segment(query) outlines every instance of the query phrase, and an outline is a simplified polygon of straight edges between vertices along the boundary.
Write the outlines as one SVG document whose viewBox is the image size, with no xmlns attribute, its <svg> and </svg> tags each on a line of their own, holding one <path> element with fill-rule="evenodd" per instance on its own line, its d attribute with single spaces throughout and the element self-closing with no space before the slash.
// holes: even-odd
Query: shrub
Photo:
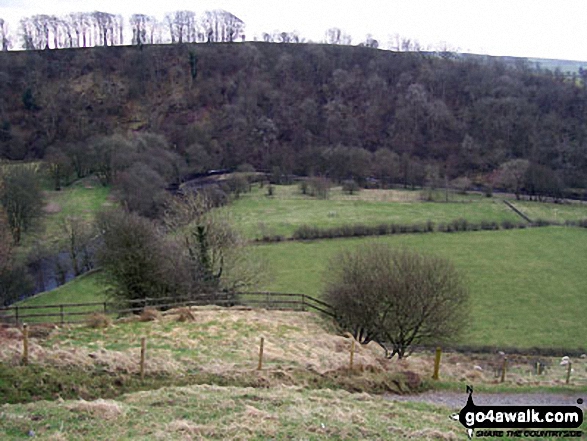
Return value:
<svg viewBox="0 0 587 441">
<path fill-rule="evenodd" d="M 348 193 L 346 194 L 352 195 L 360 191 L 360 187 L 354 180 L 350 179 L 351 180 L 347 180 L 343 181 L 342 188 L 343 192 Z"/>
<path fill-rule="evenodd" d="M 357 340 L 364 344 L 375 341 L 384 347 L 389 358 L 397 354 L 399 358 L 406 357 L 414 344 L 435 344 L 455 338 L 464 327 L 468 314 L 468 292 L 454 266 L 446 260 L 405 250 L 399 251 L 390 247 L 377 244 L 340 253 L 331 260 L 324 295 L 325 300 L 332 305 L 338 322 L 344 330 L 351 332 Z"/>
<path fill-rule="evenodd" d="M 308 180 L 308 194 L 313 197 L 320 199 L 328 199 L 330 190 L 330 182 L 327 178 L 315 177 Z"/>
</svg>

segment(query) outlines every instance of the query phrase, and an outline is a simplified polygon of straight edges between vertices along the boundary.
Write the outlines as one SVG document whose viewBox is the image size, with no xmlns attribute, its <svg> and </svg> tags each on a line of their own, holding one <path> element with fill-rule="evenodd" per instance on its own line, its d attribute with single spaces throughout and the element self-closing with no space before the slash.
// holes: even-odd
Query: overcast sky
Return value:
<svg viewBox="0 0 587 441">
<path fill-rule="evenodd" d="M 587 0 L 331 0 L 300 0 L 294 1 L 250 0 L 179 0 L 164 2 L 129 0 L 0 0 L 0 16 L 9 22 L 12 32 L 16 30 L 20 17 L 38 14 L 62 14 L 72 12 L 97 10 L 121 14 L 126 18 L 133 13 L 145 13 L 162 19 L 166 12 L 183 9 L 199 12 L 214 9 L 226 9 L 246 22 L 246 39 L 260 38 L 263 32 L 298 30 L 307 40 L 319 41 L 323 39 L 325 30 L 337 26 L 352 35 L 354 44 L 361 42 L 369 32 L 385 47 L 393 34 L 416 39 L 424 46 L 445 43 L 464 52 L 531 57 L 554 58 L 587 61 Z"/>
</svg>

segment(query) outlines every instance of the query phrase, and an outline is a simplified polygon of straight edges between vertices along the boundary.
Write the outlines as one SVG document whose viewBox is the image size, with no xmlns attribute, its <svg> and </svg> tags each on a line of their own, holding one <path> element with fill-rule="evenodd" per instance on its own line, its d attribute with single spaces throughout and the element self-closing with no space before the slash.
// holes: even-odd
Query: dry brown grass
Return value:
<svg viewBox="0 0 587 441">
<path fill-rule="evenodd" d="M 161 320 L 162 316 L 161 312 L 155 308 L 147 307 L 141 313 L 139 317 L 139 321 L 143 322 L 156 321 Z"/>
<path fill-rule="evenodd" d="M 192 322 L 196 321 L 196 317 L 189 307 L 184 307 L 186 308 L 179 308 L 175 310 L 174 311 L 174 312 L 177 316 L 177 321 L 180 322 Z"/>
<path fill-rule="evenodd" d="M 171 309 L 163 314 L 149 312 L 150 316 L 159 318 L 148 323 L 115 321 L 109 328 L 96 330 L 86 327 L 67 327 L 54 329 L 49 339 L 31 338 L 29 348 L 29 362 L 42 365 L 75 366 L 90 370 L 98 367 L 108 372 L 137 373 L 139 368 L 141 337 L 147 336 L 146 374 L 162 373 L 180 375 L 195 371 L 230 378 L 246 378 L 256 370 L 260 336 L 265 337 L 263 371 L 254 375 L 257 382 L 269 386 L 283 384 L 300 384 L 311 387 L 312 375 L 327 379 L 336 379 L 337 385 L 346 382 L 349 390 L 373 390 L 377 385 L 370 383 L 385 375 L 402 375 L 407 386 L 413 378 L 415 384 L 430 378 L 433 371 L 434 353 L 417 353 L 403 360 L 385 360 L 382 348 L 376 344 L 356 345 L 353 374 L 348 376 L 351 338 L 336 335 L 333 325 L 310 312 L 276 311 L 213 307 Z M 475 384 L 498 384 L 501 359 L 496 355 L 471 355 L 449 353 L 443 354 L 440 371 L 440 380 L 455 382 L 471 382 Z M 559 359 L 544 357 L 540 360 L 548 366 L 544 375 L 535 375 L 533 371 L 537 358 L 510 355 L 505 385 L 548 386 L 560 386 L 565 384 L 566 367 L 559 365 Z M 20 330 L 3 329 L 0 335 L 0 361 L 18 365 L 22 352 L 22 336 Z M 587 385 L 587 359 L 575 358 L 570 383 L 576 386 Z M 352 377 L 348 382 L 344 377 Z"/>
<path fill-rule="evenodd" d="M 114 420 L 125 413 L 121 404 L 115 401 L 99 399 L 95 401 L 88 401 L 82 400 L 68 404 L 66 408 L 75 413 L 88 414 L 94 418 L 99 418 L 105 420 Z"/>
<path fill-rule="evenodd" d="M 337 194 L 331 199 L 338 200 L 356 200 L 378 202 L 417 202 L 421 200 L 421 192 L 417 191 L 410 192 L 404 191 L 385 189 L 365 189 L 354 195 L 348 195 L 344 193 Z"/>
<path fill-rule="evenodd" d="M 87 326 L 94 329 L 101 329 L 109 327 L 112 323 L 111 318 L 101 313 L 94 313 L 87 319 L 86 324 Z"/>
</svg>

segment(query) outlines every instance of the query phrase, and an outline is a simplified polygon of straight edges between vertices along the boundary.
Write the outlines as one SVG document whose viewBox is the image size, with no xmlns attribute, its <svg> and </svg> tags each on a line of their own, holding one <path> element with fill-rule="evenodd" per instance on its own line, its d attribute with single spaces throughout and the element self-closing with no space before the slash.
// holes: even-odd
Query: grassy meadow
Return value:
<svg viewBox="0 0 587 441">
<path fill-rule="evenodd" d="M 524 214 L 533 220 L 541 219 L 556 222 L 573 221 L 587 219 L 587 203 L 579 202 L 560 204 L 531 201 L 516 201 L 512 200 L 511 203 Z"/>
<path fill-rule="evenodd" d="M 461 426 L 447 418 L 455 409 L 438 405 L 389 401 L 379 395 L 383 392 L 407 392 L 434 387 L 429 379 L 433 368 L 433 353 L 418 353 L 404 360 L 387 360 L 377 344 L 357 345 L 352 372 L 348 368 L 351 340 L 336 334 L 333 324 L 313 313 L 202 307 L 189 310 L 192 316 L 188 321 L 185 309 L 167 311 L 153 321 L 118 321 L 104 328 L 83 326 L 31 329 L 29 366 L 18 366 L 22 343 L 19 330 L 3 330 L 0 351 L 0 394 L 3 398 L 0 431 L 0 439 L 21 439 L 32 430 L 37 438 L 57 440 L 134 439 L 386 439 L 393 433 L 393 439 L 459 439 L 464 436 Z M 471 356 L 447 353 L 443 358 L 440 373 L 442 389 L 462 391 L 465 384 L 473 384 L 477 391 L 561 391 L 577 394 L 587 391 L 587 360 L 573 359 L 574 372 L 570 386 L 564 384 L 565 367 L 558 366 L 558 359 L 542 358 L 549 367 L 541 377 L 532 374 L 534 359 L 525 357 L 512 358 L 505 384 L 500 384 L 492 373 L 497 361 L 493 355 Z M 147 338 L 145 379 L 139 378 L 140 338 Z M 263 368 L 257 371 L 259 339 L 265 337 Z"/>
<path fill-rule="evenodd" d="M 45 244 L 55 244 L 64 237 L 63 228 L 63 221 L 68 217 L 79 217 L 89 224 L 93 221 L 97 212 L 105 208 L 114 206 L 113 202 L 109 200 L 110 188 L 102 186 L 95 178 L 89 177 L 77 181 L 59 191 L 49 190 L 44 190 L 45 198 L 44 217 L 29 234 L 24 234 L 21 251 L 26 251 L 36 242 L 41 242 Z"/>
<path fill-rule="evenodd" d="M 5 440 L 20 440 L 31 430 L 44 439 L 61 440 L 139 439 L 170 440 L 203 439 L 226 440 L 309 439 L 316 440 L 349 439 L 388 439 L 391 434 L 396 440 L 418 439 L 422 440 L 455 439 L 464 431 L 460 425 L 447 417 L 449 410 L 443 407 L 414 403 L 394 403 L 381 397 L 330 390 L 307 390 L 297 387 L 278 387 L 268 389 L 200 385 L 163 389 L 127 394 L 115 400 L 44 402 L 4 407 L 0 437 Z"/>
<path fill-rule="evenodd" d="M 102 302 L 106 300 L 106 287 L 100 279 L 99 274 L 95 272 L 91 272 L 82 275 L 67 283 L 50 291 L 42 293 L 18 303 L 19 306 L 43 306 L 58 305 L 70 303 L 85 303 Z M 61 309 L 55 308 L 40 308 L 32 310 L 21 310 L 19 314 L 52 314 L 59 313 Z M 86 307 L 70 307 L 64 308 L 64 312 L 73 313 L 79 313 L 87 311 L 99 311 L 103 308 L 99 306 L 92 307 L 87 305 Z M 44 322 L 50 321 L 55 322 L 61 321 L 59 316 L 53 317 L 33 317 L 24 319 L 27 323 Z M 77 321 L 86 319 L 88 315 L 82 315 L 78 316 L 70 317 L 68 319 Z"/>
<path fill-rule="evenodd" d="M 263 288 L 268 290 L 293 292 L 320 295 L 329 260 L 339 251 L 357 246 L 366 246 L 370 243 L 384 243 L 399 247 L 408 247 L 450 259 L 466 278 L 472 296 L 472 313 L 470 326 L 461 340 L 462 344 L 527 347 L 558 347 L 577 348 L 586 346 L 584 316 L 585 312 L 584 297 L 587 287 L 584 270 L 587 266 L 587 230 L 577 228 L 547 227 L 520 230 L 410 235 L 357 239 L 344 239 L 310 242 L 292 242 L 257 246 L 255 252 L 270 262 L 269 273 L 274 274 L 273 281 Z"/>
<path fill-rule="evenodd" d="M 577 348 L 586 346 L 582 333 L 582 296 L 587 288 L 587 283 L 582 275 L 587 264 L 586 229 L 549 227 L 536 229 L 392 236 L 357 239 L 342 239 L 311 242 L 291 242 L 254 246 L 252 252 L 267 261 L 270 281 L 260 288 L 272 291 L 301 293 L 320 296 L 329 259 L 342 249 L 377 242 L 416 249 L 449 258 L 465 274 L 472 296 L 472 317 L 470 325 L 462 339 L 461 344 L 524 347 L 554 347 Z M 507 219 L 518 222 L 520 218 L 499 199 L 477 195 L 451 195 L 455 202 L 422 202 L 422 191 L 398 190 L 364 190 L 355 195 L 344 194 L 340 188 L 333 188 L 329 200 L 320 200 L 302 195 L 297 186 L 276 186 L 274 197 L 266 197 L 266 189 L 254 186 L 252 192 L 243 195 L 224 210 L 229 210 L 233 219 L 249 238 L 270 234 L 291 235 L 295 228 L 304 224 L 326 226 L 354 223 L 376 224 L 382 222 L 413 223 L 430 219 L 436 222 L 464 218 L 474 221 Z M 63 191 L 50 193 L 50 205 L 60 208 L 46 217 L 47 232 L 56 231 L 64 216 L 73 214 L 83 216 L 89 221 L 97 210 L 109 204 L 107 189 L 90 180 L 78 182 Z M 55 290 L 25 301 L 25 305 L 40 305 L 80 302 L 103 301 L 105 289 L 95 275 L 87 275 Z M 579 204 L 549 204 L 515 201 L 516 206 L 533 218 L 561 220 L 587 217 L 587 207 Z"/>
<path fill-rule="evenodd" d="M 382 223 L 396 223 L 407 224 L 424 223 L 429 220 L 436 223 L 447 222 L 462 218 L 472 222 L 508 220 L 514 222 L 522 220 L 499 199 L 481 197 L 477 194 L 467 195 L 450 194 L 450 202 L 425 202 L 421 200 L 423 192 L 406 190 L 364 190 L 354 195 L 344 194 L 339 186 L 331 190 L 329 199 L 322 200 L 300 194 L 299 186 L 274 186 L 275 190 L 274 196 L 268 197 L 266 188 L 253 187 L 252 192 L 243 194 L 227 208 L 236 224 L 246 237 L 251 239 L 260 238 L 266 235 L 281 235 L 289 238 L 297 228 L 306 225 L 321 227 L 331 227 L 354 224 L 376 225 Z M 587 207 L 584 216 L 587 217 Z"/>
</svg>

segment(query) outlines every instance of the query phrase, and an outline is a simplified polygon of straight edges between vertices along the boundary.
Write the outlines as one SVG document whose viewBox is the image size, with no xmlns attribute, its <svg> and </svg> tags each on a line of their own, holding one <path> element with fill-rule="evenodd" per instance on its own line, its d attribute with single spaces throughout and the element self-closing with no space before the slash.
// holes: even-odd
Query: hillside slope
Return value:
<svg viewBox="0 0 587 441">
<path fill-rule="evenodd" d="M 0 155 L 6 158 L 42 157 L 48 146 L 66 142 L 85 142 L 89 137 L 119 132 L 146 130 L 164 134 L 181 153 L 196 151 L 202 168 L 230 167 L 247 162 L 259 168 L 274 168 L 306 174 L 326 172 L 337 178 L 362 175 L 365 161 L 363 152 L 386 148 L 402 156 L 402 170 L 384 169 L 382 175 L 395 174 L 406 182 L 424 182 L 426 162 L 441 163 L 450 177 L 488 172 L 511 158 L 527 158 L 554 169 L 567 186 L 581 186 L 585 183 L 587 124 L 586 88 L 549 72 L 539 72 L 522 63 L 510 66 L 497 60 L 454 59 L 422 54 L 385 52 L 368 48 L 328 45 L 255 43 L 233 44 L 218 43 L 14 52 L 0 53 Z M 350 153 L 332 148 L 340 145 L 354 148 Z"/>
</svg>

